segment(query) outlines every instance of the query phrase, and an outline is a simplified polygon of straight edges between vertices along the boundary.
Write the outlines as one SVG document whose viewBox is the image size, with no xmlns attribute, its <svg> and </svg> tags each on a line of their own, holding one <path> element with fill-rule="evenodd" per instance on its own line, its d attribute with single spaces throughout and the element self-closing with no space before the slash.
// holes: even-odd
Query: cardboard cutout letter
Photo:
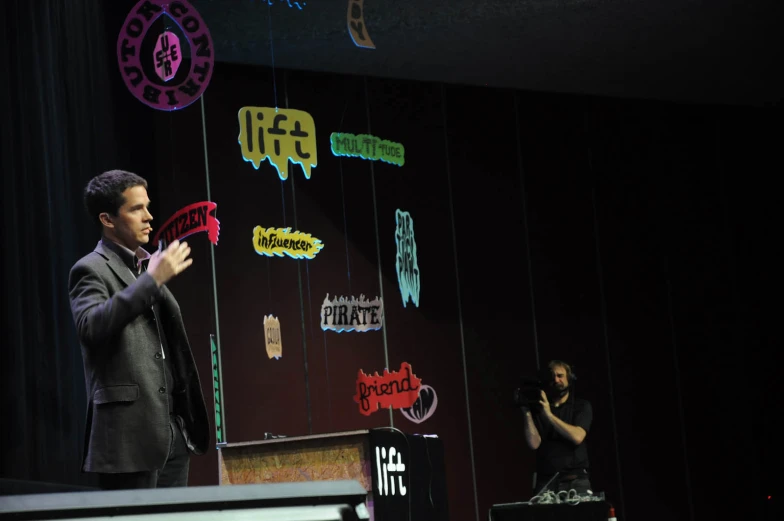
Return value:
<svg viewBox="0 0 784 521">
<path fill-rule="evenodd" d="M 372 376 L 368 376 L 360 369 L 358 373 L 358 378 L 356 384 L 356 394 L 353 399 L 359 406 L 360 413 L 367 416 L 382 408 L 389 408 L 398 409 L 410 407 L 417 401 L 422 380 L 415 376 L 409 363 L 403 362 L 400 367 L 400 371 L 389 372 L 386 368 L 380 377 L 377 372 Z"/>
<path fill-rule="evenodd" d="M 362 48 L 375 49 L 375 46 L 368 33 L 364 18 L 363 0 L 349 0 L 348 4 L 347 21 L 349 33 L 355 45 Z"/>
<path fill-rule="evenodd" d="M 418 308 L 420 289 L 420 275 L 417 258 L 417 248 L 414 235 L 413 221 L 409 213 L 397 209 L 395 216 L 396 225 L 395 240 L 397 249 L 396 258 L 396 269 L 399 286 L 405 308 L 409 297 Z"/>
<path fill-rule="evenodd" d="M 271 358 L 280 359 L 282 355 L 282 345 L 280 324 L 279 319 L 272 315 L 264 316 L 263 326 L 264 325 L 266 351 L 270 360 Z"/>
<path fill-rule="evenodd" d="M 281 180 L 288 179 L 288 161 L 302 166 L 305 178 L 310 179 L 312 169 L 318 165 L 315 124 L 310 113 L 293 109 L 277 109 L 269 107 L 242 107 L 238 113 L 240 132 L 238 139 L 244 159 L 258 169 L 264 160 L 268 160 L 276 169 Z"/>
<path fill-rule="evenodd" d="M 217 245 L 220 228 L 220 223 L 211 212 L 215 211 L 217 206 L 214 202 L 204 201 L 202 202 L 194 203 L 181 209 L 166 221 L 156 234 L 153 240 L 153 244 L 157 244 L 161 236 L 167 244 L 198 232 L 206 231 L 209 239 L 214 245 Z"/>
<path fill-rule="evenodd" d="M 263 229 L 260 225 L 253 228 L 253 242 L 255 250 L 258 254 L 270 257 L 275 256 L 281 257 L 285 254 L 294 259 L 312 259 L 320 252 L 324 245 L 321 240 L 299 231 L 292 232 L 290 228 L 271 228 Z"/>
<path fill-rule="evenodd" d="M 403 167 L 405 161 L 405 147 L 400 143 L 384 140 L 374 136 L 366 134 L 355 135 L 348 133 L 339 133 L 333 132 L 330 136 L 331 147 L 333 155 L 337 156 L 358 157 L 369 160 L 381 161 Z"/>
<path fill-rule="evenodd" d="M 215 335 L 211 334 L 210 337 L 212 368 L 213 391 L 215 414 L 216 442 L 219 444 L 225 442 L 225 424 L 223 410 L 223 394 L 220 385 L 220 358 L 215 338 Z"/>
<path fill-rule="evenodd" d="M 321 327 L 324 331 L 331 330 L 339 333 L 343 331 L 353 331 L 364 332 L 381 329 L 383 322 L 383 302 L 378 297 L 370 302 L 362 294 L 359 299 L 352 297 L 348 299 L 344 297 L 336 298 L 330 301 L 328 293 L 323 302 L 321 312 Z"/>
<path fill-rule="evenodd" d="M 137 99 L 153 109 L 171 111 L 185 108 L 199 98 L 206 89 L 211 79 L 214 59 L 210 32 L 196 9 L 185 0 L 172 1 L 166 0 L 139 0 L 127 16 L 117 39 L 117 55 L 120 72 L 126 86 Z M 167 17 L 172 23 L 167 30 L 158 36 L 152 53 L 146 48 L 147 35 L 155 22 L 162 17 Z M 189 56 L 189 71 L 178 70 L 184 56 Z M 187 41 L 187 50 L 181 49 Z M 167 83 L 161 86 L 161 80 Z"/>
</svg>

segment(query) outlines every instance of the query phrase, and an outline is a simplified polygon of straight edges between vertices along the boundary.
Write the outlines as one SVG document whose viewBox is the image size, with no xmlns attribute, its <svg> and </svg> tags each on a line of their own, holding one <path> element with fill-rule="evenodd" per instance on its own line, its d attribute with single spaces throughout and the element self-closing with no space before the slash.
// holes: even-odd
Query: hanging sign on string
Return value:
<svg viewBox="0 0 784 521">
<path fill-rule="evenodd" d="M 420 274 L 417 257 L 417 247 L 414 235 L 413 221 L 409 213 L 397 209 L 395 215 L 396 268 L 397 276 L 404 307 L 409 299 L 413 302 L 415 306 L 419 307 L 420 284 Z"/>
<path fill-rule="evenodd" d="M 253 230 L 253 243 L 255 251 L 259 254 L 269 257 L 275 256 L 282 257 L 284 254 L 295 259 L 312 259 L 320 252 L 324 245 L 321 241 L 310 234 L 292 230 L 291 228 L 269 228 L 265 229 L 257 225 Z"/>
<path fill-rule="evenodd" d="M 194 7 L 185 0 L 174 1 L 164 0 L 140 0 L 132 9 L 126 18 L 117 40 L 117 55 L 121 75 L 127 87 L 138 100 L 157 110 L 171 111 L 186 107 L 198 99 L 210 83 L 214 63 L 213 44 L 208 28 Z"/>
<path fill-rule="evenodd" d="M 347 20 L 348 30 L 353 42 L 357 47 L 371 49 L 375 49 L 375 45 L 367 32 L 367 29 L 364 18 L 364 0 L 348 0 Z"/>
<path fill-rule="evenodd" d="M 240 132 L 238 138 L 244 160 L 251 163 L 257 170 L 263 161 L 268 160 L 276 169 L 281 180 L 288 179 L 288 161 L 300 165 L 306 178 L 310 179 L 312 171 L 318 164 L 317 154 L 315 124 L 310 114 L 301 110 L 266 107 L 242 107 L 238 113 Z"/>
<path fill-rule="evenodd" d="M 368 300 L 361 294 L 358 300 L 355 296 L 349 298 L 341 297 L 335 297 L 330 301 L 328 293 L 323 302 L 320 315 L 321 319 L 321 327 L 323 331 L 331 330 L 336 332 L 351 331 L 364 332 L 381 329 L 383 321 L 383 301 L 377 297 L 373 300 Z"/>
<path fill-rule="evenodd" d="M 159 239 L 163 239 L 166 245 L 198 232 L 207 232 L 209 240 L 213 245 L 217 245 L 220 229 L 220 223 L 214 215 L 217 207 L 216 202 L 204 201 L 191 204 L 181 209 L 168 219 L 157 232 L 153 240 L 153 244 L 157 244 Z"/>
<path fill-rule="evenodd" d="M 413 406 L 419 396 L 419 391 L 422 381 L 413 374 L 411 365 L 407 362 L 402 362 L 399 371 L 390 372 L 386 368 L 381 376 L 377 372 L 373 375 L 367 375 L 360 368 L 356 384 L 356 393 L 353 399 L 359 406 L 359 412 L 367 417 L 381 408 L 403 409 Z"/>
<path fill-rule="evenodd" d="M 265 345 L 267 354 L 270 359 L 275 358 L 276 360 L 282 358 L 282 348 L 281 331 L 279 319 L 270 314 L 270 315 L 264 317 L 263 321 L 265 340 Z"/>
<path fill-rule="evenodd" d="M 348 133 L 341 133 L 333 132 L 330 137 L 331 148 L 333 155 L 337 156 L 356 157 L 369 160 L 380 161 L 399 166 L 403 166 L 405 162 L 405 147 L 400 143 L 384 140 L 374 136 L 365 134 L 356 135 Z"/>
<path fill-rule="evenodd" d="M 214 334 L 210 334 L 211 357 L 212 365 L 213 396 L 214 400 L 216 437 L 217 444 L 226 443 L 225 434 L 225 425 L 223 409 L 223 395 L 221 385 L 221 361 L 220 354 L 217 347 L 216 339 Z"/>
</svg>

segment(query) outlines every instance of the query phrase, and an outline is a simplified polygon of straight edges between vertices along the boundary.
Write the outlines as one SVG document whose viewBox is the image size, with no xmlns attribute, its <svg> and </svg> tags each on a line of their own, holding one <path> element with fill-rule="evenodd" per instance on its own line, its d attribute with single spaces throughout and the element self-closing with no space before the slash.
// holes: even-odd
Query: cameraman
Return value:
<svg viewBox="0 0 784 521">
<path fill-rule="evenodd" d="M 570 365 L 560 360 L 553 360 L 548 365 L 551 375 L 547 392 L 540 390 L 541 399 L 536 403 L 525 404 L 518 401 L 524 414 L 524 433 L 526 442 L 531 449 L 536 450 L 536 476 L 534 482 L 534 495 L 539 494 L 545 486 L 553 492 L 574 490 L 581 495 L 592 494 L 588 473 L 589 463 L 585 440 L 592 421 L 592 407 L 588 401 L 575 398 L 569 389 L 575 378 Z"/>
</svg>

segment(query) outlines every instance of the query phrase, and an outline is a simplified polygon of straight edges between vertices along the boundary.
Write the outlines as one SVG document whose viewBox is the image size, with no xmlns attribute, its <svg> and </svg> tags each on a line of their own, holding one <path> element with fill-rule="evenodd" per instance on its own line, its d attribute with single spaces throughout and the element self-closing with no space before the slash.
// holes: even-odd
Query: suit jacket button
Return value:
<svg viewBox="0 0 784 521">
<path fill-rule="evenodd" d="M 162 357 L 161 353 L 160 352 L 156 352 L 158 353 L 155 353 L 155 358 L 157 359 L 161 359 Z"/>
<path fill-rule="evenodd" d="M 160 387 L 158 390 L 159 393 L 164 394 L 166 391 L 165 387 Z"/>
</svg>

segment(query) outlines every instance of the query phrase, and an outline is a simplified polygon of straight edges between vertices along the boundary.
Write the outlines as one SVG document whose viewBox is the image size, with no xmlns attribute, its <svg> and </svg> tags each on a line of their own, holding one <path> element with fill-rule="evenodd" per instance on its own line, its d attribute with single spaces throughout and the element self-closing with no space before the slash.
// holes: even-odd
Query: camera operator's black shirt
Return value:
<svg viewBox="0 0 784 521">
<path fill-rule="evenodd" d="M 558 472 L 569 474 L 570 472 L 589 468 L 589 463 L 585 439 L 580 445 L 576 445 L 559 434 L 548 420 L 544 418 L 543 413 L 536 413 L 533 417 L 541 438 L 541 443 L 536 453 L 536 469 L 538 476 L 551 476 Z M 575 399 L 570 395 L 566 402 L 559 407 L 551 406 L 552 413 L 567 424 L 582 427 L 588 434 L 592 420 L 592 407 L 588 401 L 580 399 Z"/>
</svg>

